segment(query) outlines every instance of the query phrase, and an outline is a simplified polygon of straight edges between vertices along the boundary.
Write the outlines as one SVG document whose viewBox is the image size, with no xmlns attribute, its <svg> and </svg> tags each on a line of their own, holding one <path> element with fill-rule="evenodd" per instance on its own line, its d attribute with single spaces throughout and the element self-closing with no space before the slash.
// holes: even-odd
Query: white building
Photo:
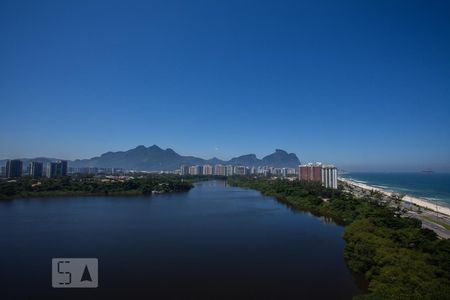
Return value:
<svg viewBox="0 0 450 300">
<path fill-rule="evenodd" d="M 189 173 L 189 166 L 183 165 L 181 165 L 180 168 L 180 175 L 188 175 Z"/>
<path fill-rule="evenodd" d="M 202 167 L 200 166 L 190 166 L 189 169 L 189 174 L 192 175 L 201 175 L 202 173 Z"/>
<path fill-rule="evenodd" d="M 234 169 L 234 174 L 237 175 L 246 175 L 247 173 L 247 168 L 244 166 L 235 166 Z"/>
<path fill-rule="evenodd" d="M 233 166 L 231 165 L 227 165 L 226 168 L 226 176 L 230 176 L 234 175 L 233 168 Z"/>
<path fill-rule="evenodd" d="M 214 168 L 214 175 L 222 176 L 226 176 L 227 175 L 226 172 L 226 167 L 222 165 L 218 164 L 220 165 L 215 165 Z"/>
<path fill-rule="evenodd" d="M 326 188 L 330 188 L 337 189 L 337 168 L 333 165 L 322 165 L 322 183 Z"/>
<path fill-rule="evenodd" d="M 213 175 L 213 167 L 210 165 L 203 165 L 203 175 Z"/>
</svg>

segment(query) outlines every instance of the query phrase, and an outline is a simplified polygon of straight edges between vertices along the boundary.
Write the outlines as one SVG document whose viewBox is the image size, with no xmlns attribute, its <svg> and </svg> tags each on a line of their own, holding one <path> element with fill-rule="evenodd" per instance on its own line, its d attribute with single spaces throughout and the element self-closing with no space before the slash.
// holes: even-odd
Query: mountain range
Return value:
<svg viewBox="0 0 450 300">
<path fill-rule="evenodd" d="M 183 156 L 177 153 L 172 148 L 163 149 L 155 145 L 148 147 L 141 145 L 127 151 L 107 152 L 99 156 L 88 159 L 79 159 L 69 162 L 69 167 L 87 167 L 110 168 L 121 168 L 131 170 L 151 171 L 170 170 L 178 169 L 182 165 L 200 165 L 209 164 L 213 165 L 217 164 L 255 166 L 288 167 L 295 168 L 301 163 L 295 153 L 288 153 L 284 150 L 276 149 L 275 152 L 260 159 L 254 154 L 248 154 L 233 158 L 227 161 L 214 158 L 208 160 L 192 156 Z M 44 162 L 53 161 L 54 159 L 40 157 L 35 159 L 23 159 L 25 165 L 31 160 L 42 161 Z"/>
</svg>

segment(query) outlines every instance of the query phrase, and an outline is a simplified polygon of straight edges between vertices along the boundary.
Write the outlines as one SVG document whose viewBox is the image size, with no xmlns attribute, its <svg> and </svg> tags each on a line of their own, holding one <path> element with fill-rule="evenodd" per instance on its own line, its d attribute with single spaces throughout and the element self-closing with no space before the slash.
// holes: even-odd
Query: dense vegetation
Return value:
<svg viewBox="0 0 450 300">
<path fill-rule="evenodd" d="M 16 180 L 5 180 L 0 182 L 0 200 L 24 197 L 43 196 L 87 195 L 129 195 L 150 194 L 153 192 L 161 193 L 183 191 L 189 190 L 192 186 L 191 180 L 184 180 L 175 175 L 155 175 L 151 174 L 129 179 L 115 180 L 96 178 L 91 176 L 73 177 L 66 177 L 50 179 L 46 178 L 33 179 L 27 177 Z"/>
<path fill-rule="evenodd" d="M 344 254 L 348 267 L 353 271 L 364 276 L 368 282 L 368 293 L 354 298 L 361 299 L 450 299 L 450 240 L 439 239 L 433 231 L 421 228 L 421 222 L 415 219 L 402 217 L 397 210 L 368 196 L 364 198 L 358 198 L 348 193 L 338 190 L 325 189 L 320 184 L 295 181 L 273 180 L 259 178 L 233 177 L 227 181 L 232 185 L 260 190 L 265 195 L 274 196 L 280 201 L 298 209 L 309 211 L 315 214 L 331 217 L 336 221 L 346 226 L 344 233 L 346 244 Z"/>
</svg>

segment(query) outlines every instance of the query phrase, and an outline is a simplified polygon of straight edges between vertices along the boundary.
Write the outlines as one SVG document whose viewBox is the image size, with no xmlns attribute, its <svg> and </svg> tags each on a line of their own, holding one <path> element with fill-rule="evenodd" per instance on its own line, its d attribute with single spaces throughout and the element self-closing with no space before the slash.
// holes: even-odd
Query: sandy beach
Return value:
<svg viewBox="0 0 450 300">
<path fill-rule="evenodd" d="M 440 205 L 436 205 L 436 204 L 424 199 L 407 195 L 401 200 L 403 201 L 415 204 L 422 207 L 435 211 L 437 210 L 440 213 L 445 215 L 450 216 L 450 208 Z M 339 178 L 338 180 L 346 183 L 366 190 L 371 191 L 371 190 L 380 192 L 390 197 L 393 193 L 386 191 L 382 189 L 365 184 L 342 178 Z"/>
</svg>

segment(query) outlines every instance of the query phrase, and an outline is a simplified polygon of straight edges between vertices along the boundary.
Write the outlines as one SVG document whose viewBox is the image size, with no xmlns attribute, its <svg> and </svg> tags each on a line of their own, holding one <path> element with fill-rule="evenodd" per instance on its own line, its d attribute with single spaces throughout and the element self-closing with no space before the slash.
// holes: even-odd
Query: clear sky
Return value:
<svg viewBox="0 0 450 300">
<path fill-rule="evenodd" d="M 344 168 L 359 170 L 411 170 L 429 167 L 439 170 L 450 170 L 450 1 L 192 1 L 4 1 L 0 3 L 0 158 L 45 156 L 71 159 L 92 157 L 107 151 L 125 150 L 139 145 L 169 147 L 181 154 L 228 159 L 236 155 L 255 153 L 260 157 L 280 148 L 297 154 L 302 162 L 313 161 L 333 162 Z"/>
</svg>

